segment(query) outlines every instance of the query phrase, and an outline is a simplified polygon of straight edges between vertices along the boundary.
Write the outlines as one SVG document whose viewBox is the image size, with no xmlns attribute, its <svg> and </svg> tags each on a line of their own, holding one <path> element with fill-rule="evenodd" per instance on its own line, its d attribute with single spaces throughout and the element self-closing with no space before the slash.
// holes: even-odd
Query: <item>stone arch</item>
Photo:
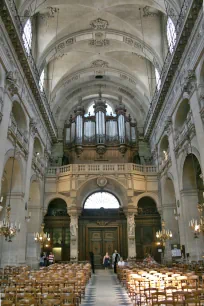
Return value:
<svg viewBox="0 0 204 306">
<path fill-rule="evenodd" d="M 159 199 L 157 194 L 150 192 L 146 192 L 144 193 L 143 193 L 137 196 L 136 199 L 136 205 L 138 208 L 138 203 L 141 198 L 147 197 L 152 198 L 152 201 L 153 199 L 156 204 L 158 210 L 159 208 Z"/>
<path fill-rule="evenodd" d="M 48 195 L 45 199 L 45 201 L 44 210 L 45 208 L 44 215 L 48 214 L 47 213 L 48 207 L 49 205 L 54 199 L 59 198 L 65 201 L 68 209 L 70 204 L 71 204 L 70 201 L 71 198 L 67 198 L 67 197 L 61 194 L 51 194 L 53 195 Z"/>
<path fill-rule="evenodd" d="M 169 153 L 169 143 L 168 136 L 165 134 L 162 138 L 159 145 L 159 156 L 161 159 L 161 161 L 166 161 L 168 159 Z"/>
<path fill-rule="evenodd" d="M 16 175 L 14 180 L 13 180 L 12 184 L 14 187 L 14 183 L 16 183 L 15 189 L 12 187 L 12 190 L 16 190 L 15 191 L 16 192 L 23 192 L 24 178 L 25 173 L 24 172 L 24 164 L 21 155 L 16 152 L 14 157 L 14 149 L 10 149 L 6 152 L 4 160 L 4 167 L 3 176 L 5 172 L 6 173 L 7 173 L 6 168 L 7 166 L 8 168 L 9 177 L 7 177 L 9 188 L 10 188 L 9 178 L 11 178 L 11 174 L 13 161 L 13 158 L 15 159 L 14 164 L 14 175 L 16 171 Z M 16 188 L 18 184 L 18 188 L 16 189 Z"/>
<path fill-rule="evenodd" d="M 185 99 L 182 100 L 177 109 L 174 121 L 174 127 L 176 132 L 178 132 L 182 130 L 183 126 L 188 115 L 190 111 L 190 109 L 189 100 L 185 98 Z"/>
<path fill-rule="evenodd" d="M 33 151 L 34 155 L 38 157 L 42 157 L 43 155 L 43 147 L 41 142 L 39 138 L 37 137 L 35 137 L 34 140 Z"/>
<path fill-rule="evenodd" d="M 138 200 L 137 206 L 138 204 L 138 214 L 141 210 L 146 209 L 150 209 L 155 210 L 153 209 L 157 210 L 157 205 L 155 201 L 152 197 L 146 196 L 142 197 Z"/>
<path fill-rule="evenodd" d="M 203 188 L 203 182 L 201 176 L 200 178 L 201 172 L 201 168 L 200 163 L 196 156 L 194 154 L 190 153 L 191 154 L 187 154 L 183 165 L 182 178 L 182 182 L 183 190 L 189 190 L 193 189 L 198 190 L 198 196 L 202 196 L 203 199 L 203 196 L 199 194 L 200 193 L 199 188 L 200 186 L 202 190 Z"/>
<path fill-rule="evenodd" d="M 200 154 L 197 148 L 193 146 L 189 147 L 188 147 L 186 151 L 183 154 L 181 158 L 180 165 L 180 171 L 181 175 L 183 173 L 183 169 L 186 157 L 188 156 L 186 155 L 192 154 L 196 157 L 200 165 L 201 165 Z M 180 175 L 180 184 L 181 190 L 184 189 L 183 186 L 183 177 L 184 176 Z"/>
<path fill-rule="evenodd" d="M 14 100 L 12 107 L 11 113 L 14 120 L 16 124 L 18 131 L 21 131 L 19 132 L 23 134 L 21 135 L 26 135 L 27 137 L 28 131 L 28 126 L 27 117 L 22 106 L 21 105 L 18 101 Z"/>
<path fill-rule="evenodd" d="M 91 178 L 81 185 L 77 192 L 77 207 L 78 207 L 82 208 L 86 198 L 90 195 L 95 192 L 101 191 L 102 190 L 111 193 L 118 199 L 120 204 L 121 204 L 121 207 L 125 207 L 127 205 L 128 201 L 126 193 L 126 188 L 119 182 L 116 179 L 107 177 L 108 180 L 107 185 L 102 188 L 97 185 L 97 177 Z"/>
<path fill-rule="evenodd" d="M 67 204 L 65 200 L 59 197 L 56 197 L 56 198 L 50 201 L 48 205 L 47 211 L 47 215 L 50 216 L 58 216 L 66 214 L 67 216 Z"/>
</svg>

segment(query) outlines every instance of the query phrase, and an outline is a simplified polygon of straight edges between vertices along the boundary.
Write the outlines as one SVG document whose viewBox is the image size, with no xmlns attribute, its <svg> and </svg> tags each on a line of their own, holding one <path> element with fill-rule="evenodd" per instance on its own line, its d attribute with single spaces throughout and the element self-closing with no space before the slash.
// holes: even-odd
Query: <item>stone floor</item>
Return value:
<svg viewBox="0 0 204 306">
<path fill-rule="evenodd" d="M 86 289 L 85 299 L 82 300 L 81 306 L 123 306 L 127 305 L 131 306 L 133 305 L 130 300 L 125 289 L 121 285 L 118 281 L 116 276 L 112 270 L 96 270 L 95 274 L 92 274 L 92 277 Z"/>
</svg>

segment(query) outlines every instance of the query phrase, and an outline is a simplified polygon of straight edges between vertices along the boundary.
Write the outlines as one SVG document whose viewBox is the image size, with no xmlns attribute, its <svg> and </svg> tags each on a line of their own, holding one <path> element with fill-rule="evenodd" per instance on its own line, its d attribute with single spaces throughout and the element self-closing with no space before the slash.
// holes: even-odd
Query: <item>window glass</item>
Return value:
<svg viewBox="0 0 204 306">
<path fill-rule="evenodd" d="M 31 21 L 29 18 L 25 24 L 22 37 L 26 51 L 28 52 L 26 53 L 30 53 L 31 46 L 32 40 L 32 28 Z"/>
<path fill-rule="evenodd" d="M 44 68 L 40 76 L 39 85 L 41 91 L 43 91 L 44 87 L 44 76 L 45 78 Z"/>
<path fill-rule="evenodd" d="M 174 47 L 176 43 L 176 32 L 174 24 L 172 20 L 170 19 L 172 18 L 168 18 L 167 23 L 167 37 L 169 49 L 172 54 Z"/>
<path fill-rule="evenodd" d="M 161 82 L 160 75 L 157 69 L 155 67 L 155 74 L 156 82 L 157 90 L 159 90 L 161 86 Z"/>
<path fill-rule="evenodd" d="M 120 207 L 119 202 L 115 196 L 110 193 L 106 192 L 96 192 L 88 197 L 85 202 L 84 207 L 86 209 L 98 209 L 102 208 L 102 207 L 106 209 L 109 208 L 118 208 Z"/>
</svg>

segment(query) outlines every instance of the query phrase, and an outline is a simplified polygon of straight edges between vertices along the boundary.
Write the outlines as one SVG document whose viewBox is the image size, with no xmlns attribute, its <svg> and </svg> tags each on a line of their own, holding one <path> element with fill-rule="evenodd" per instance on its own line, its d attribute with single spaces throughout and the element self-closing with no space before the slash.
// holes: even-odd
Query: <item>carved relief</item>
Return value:
<svg viewBox="0 0 204 306">
<path fill-rule="evenodd" d="M 100 47 L 107 46 L 111 43 L 110 42 L 109 40 L 105 38 L 104 33 L 100 32 L 96 32 L 98 33 L 95 33 L 95 39 L 91 39 L 89 42 L 89 45 L 91 46 Z"/>
<path fill-rule="evenodd" d="M 109 24 L 107 20 L 104 20 L 100 18 L 97 19 L 92 21 L 91 21 L 90 25 L 92 29 L 97 30 L 103 30 L 107 28 Z"/>
<path fill-rule="evenodd" d="M 100 187 L 105 187 L 107 183 L 107 179 L 105 177 L 101 176 L 102 177 L 97 178 L 97 185 Z"/>
<path fill-rule="evenodd" d="M 146 5 L 143 9 L 143 17 L 155 17 L 159 16 L 159 12 L 157 11 L 156 13 L 155 9 L 153 12 L 151 9 L 151 7 L 147 6 Z"/>
<path fill-rule="evenodd" d="M 96 61 L 92 62 L 91 67 L 95 68 L 102 67 L 103 68 L 108 67 L 108 62 L 101 60 L 94 60 Z"/>
</svg>

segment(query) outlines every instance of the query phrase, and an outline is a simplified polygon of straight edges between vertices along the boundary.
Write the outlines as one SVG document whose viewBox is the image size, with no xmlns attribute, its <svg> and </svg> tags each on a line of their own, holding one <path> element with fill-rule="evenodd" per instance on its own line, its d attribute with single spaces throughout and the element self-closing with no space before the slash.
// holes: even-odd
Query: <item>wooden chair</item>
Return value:
<svg viewBox="0 0 204 306">
<path fill-rule="evenodd" d="M 75 306 L 76 304 L 75 298 L 74 294 L 61 294 L 60 301 L 60 305 L 63 306 Z"/>
</svg>

